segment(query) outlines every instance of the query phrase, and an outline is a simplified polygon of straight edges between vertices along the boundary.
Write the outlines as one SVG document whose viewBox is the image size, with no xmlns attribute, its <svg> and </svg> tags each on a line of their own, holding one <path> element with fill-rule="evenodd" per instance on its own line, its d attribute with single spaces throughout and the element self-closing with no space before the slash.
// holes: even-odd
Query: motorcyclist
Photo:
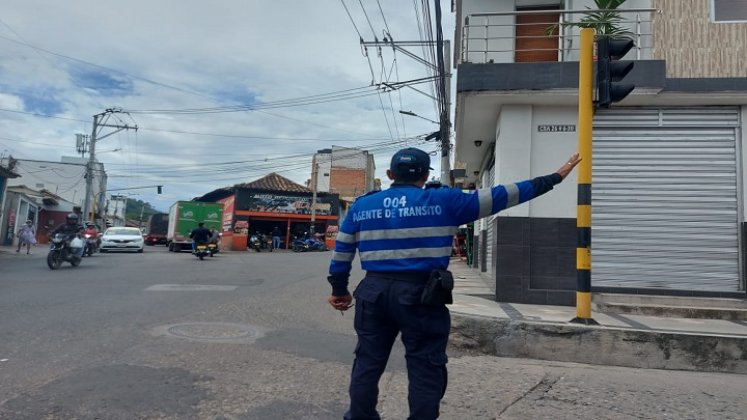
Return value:
<svg viewBox="0 0 747 420">
<path fill-rule="evenodd" d="M 199 243 L 208 243 L 210 238 L 211 234 L 210 230 L 204 227 L 204 223 L 198 223 L 198 227 L 192 230 L 189 236 L 192 240 L 192 249 L 194 253 L 196 250 L 196 245 Z"/>
<path fill-rule="evenodd" d="M 86 224 L 86 228 L 84 231 L 84 235 L 89 235 L 93 237 L 97 238 L 97 245 L 100 245 L 101 239 L 99 238 L 99 234 L 98 230 L 93 222 L 87 222 Z"/>
<path fill-rule="evenodd" d="M 219 250 L 220 242 L 220 234 L 216 229 L 212 228 L 209 229 L 210 232 L 209 243 L 215 244 L 218 248 Z"/>
<path fill-rule="evenodd" d="M 69 213 L 66 217 L 66 223 L 60 225 L 54 229 L 51 233 L 52 238 L 57 234 L 62 234 L 66 236 L 66 240 L 69 241 L 73 239 L 81 233 L 82 227 L 79 223 L 79 216 L 74 213 Z M 84 248 L 83 247 L 79 248 L 72 248 L 74 255 L 81 257 L 83 253 Z"/>
<path fill-rule="evenodd" d="M 209 242 L 212 243 L 218 244 L 220 240 L 220 234 L 214 228 L 211 228 L 209 229 L 210 233 Z"/>
</svg>

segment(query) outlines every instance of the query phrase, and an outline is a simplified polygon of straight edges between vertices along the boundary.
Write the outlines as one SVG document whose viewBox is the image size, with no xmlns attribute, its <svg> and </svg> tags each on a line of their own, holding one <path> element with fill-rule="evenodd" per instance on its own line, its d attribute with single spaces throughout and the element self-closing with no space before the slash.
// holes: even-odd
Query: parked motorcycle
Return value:
<svg viewBox="0 0 747 420">
<path fill-rule="evenodd" d="M 269 250 L 269 252 L 273 252 L 274 246 L 273 247 L 273 242 L 271 237 L 267 237 L 264 244 L 265 248 Z"/>
<path fill-rule="evenodd" d="M 89 234 L 85 234 L 85 249 L 84 254 L 91 257 L 95 253 L 99 251 L 99 239 L 97 235 Z"/>
<path fill-rule="evenodd" d="M 319 251 L 325 251 L 327 250 L 326 246 L 323 242 L 312 239 L 296 239 L 293 243 L 293 251 L 296 252 Z"/>
<path fill-rule="evenodd" d="M 199 243 L 196 245 L 196 249 L 193 254 L 201 260 L 203 260 L 206 255 L 208 255 L 212 256 L 208 248 L 208 244 L 203 243 Z"/>
<path fill-rule="evenodd" d="M 251 235 L 249 243 L 249 248 L 253 249 L 257 252 L 260 252 L 262 247 L 262 242 L 259 236 L 255 235 Z"/>
<path fill-rule="evenodd" d="M 69 262 L 72 266 L 77 267 L 80 263 L 82 259 L 80 255 L 76 255 L 76 251 L 84 246 L 83 240 L 77 237 L 69 240 L 68 235 L 58 233 L 51 239 L 50 250 L 47 256 L 47 264 L 49 268 L 53 270 L 61 268 L 63 262 Z"/>
</svg>

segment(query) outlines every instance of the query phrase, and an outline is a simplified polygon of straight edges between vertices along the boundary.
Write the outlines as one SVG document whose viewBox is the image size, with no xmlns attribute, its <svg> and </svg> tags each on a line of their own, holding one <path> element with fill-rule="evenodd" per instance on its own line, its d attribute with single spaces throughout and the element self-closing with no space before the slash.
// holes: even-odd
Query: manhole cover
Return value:
<svg viewBox="0 0 747 420">
<path fill-rule="evenodd" d="M 251 325 L 231 323 L 215 323 L 199 322 L 197 323 L 191 323 L 175 324 L 157 327 L 153 331 L 155 335 L 165 335 L 197 341 L 219 342 L 232 343 L 243 343 L 252 342 L 264 335 L 261 329 Z"/>
</svg>

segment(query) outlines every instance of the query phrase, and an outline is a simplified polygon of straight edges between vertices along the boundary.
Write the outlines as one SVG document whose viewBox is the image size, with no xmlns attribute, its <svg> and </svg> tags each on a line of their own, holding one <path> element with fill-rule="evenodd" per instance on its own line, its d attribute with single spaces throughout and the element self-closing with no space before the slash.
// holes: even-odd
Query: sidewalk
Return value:
<svg viewBox="0 0 747 420">
<path fill-rule="evenodd" d="M 747 321 L 736 320 L 680 318 L 645 315 L 593 312 L 592 317 L 600 325 L 591 326 L 569 323 L 576 316 L 575 307 L 535 305 L 495 302 L 491 279 L 459 260 L 451 260 L 450 269 L 455 277 L 454 304 L 449 307 L 453 316 L 454 342 L 462 347 L 473 348 L 498 356 L 519 357 L 594 364 L 649 368 L 747 373 Z"/>
</svg>

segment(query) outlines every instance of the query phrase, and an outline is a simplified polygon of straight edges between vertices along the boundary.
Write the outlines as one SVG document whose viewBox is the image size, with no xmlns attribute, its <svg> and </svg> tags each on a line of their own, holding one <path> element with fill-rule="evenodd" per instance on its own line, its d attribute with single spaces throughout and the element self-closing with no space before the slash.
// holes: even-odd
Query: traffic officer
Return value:
<svg viewBox="0 0 747 420">
<path fill-rule="evenodd" d="M 380 419 L 376 410 L 379 380 L 385 369 L 393 343 L 399 332 L 405 348 L 409 383 L 409 419 L 436 419 L 439 415 L 439 405 L 447 386 L 446 349 L 450 326 L 450 314 L 444 303 L 425 304 L 420 301 L 433 270 L 447 270 L 453 237 L 457 227 L 542 195 L 562 181 L 580 161 L 579 155 L 574 153 L 555 173 L 525 181 L 465 193 L 455 188 L 438 188 L 422 189 L 429 176 L 430 157 L 425 151 L 409 147 L 394 154 L 387 175 L 393 182 L 389 189 L 370 193 L 359 198 L 351 207 L 339 230 L 328 276 L 333 291 L 327 300 L 333 308 L 344 311 L 353 306 L 347 284 L 352 264 L 357 249 L 366 275 L 354 292 L 356 298 L 354 325 L 358 337 L 349 390 L 350 405 L 344 419 Z"/>
</svg>

